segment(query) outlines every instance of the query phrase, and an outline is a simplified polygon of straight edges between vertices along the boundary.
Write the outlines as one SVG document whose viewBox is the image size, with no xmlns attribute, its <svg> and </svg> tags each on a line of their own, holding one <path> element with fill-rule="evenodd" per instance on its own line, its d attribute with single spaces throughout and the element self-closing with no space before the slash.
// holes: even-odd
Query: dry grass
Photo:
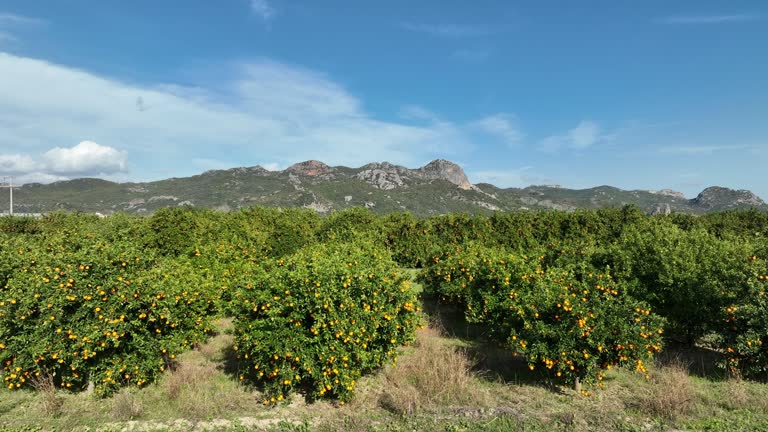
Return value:
<svg viewBox="0 0 768 432">
<path fill-rule="evenodd" d="M 33 387 L 39 392 L 39 398 L 42 412 L 50 416 L 55 417 L 61 414 L 64 402 L 61 396 L 59 395 L 54 382 L 53 376 L 47 375 L 48 374 L 33 378 L 32 383 Z"/>
<path fill-rule="evenodd" d="M 232 345 L 234 337 L 230 333 L 231 329 L 233 328 L 232 319 L 218 319 L 215 324 L 217 331 L 208 342 L 198 347 L 197 350 L 205 360 L 216 363 L 225 360 L 225 350 Z"/>
<path fill-rule="evenodd" d="M 484 406 L 487 402 L 484 398 L 485 393 L 477 387 L 477 383 L 471 372 L 473 364 L 462 350 L 445 343 L 439 332 L 433 328 L 427 328 L 420 331 L 413 352 L 406 356 L 396 365 L 386 370 L 383 379 L 383 389 L 378 399 L 379 405 L 388 411 L 403 415 L 411 415 L 421 412 L 428 412 L 451 406 Z"/>
<path fill-rule="evenodd" d="M 725 404 L 728 409 L 734 409 L 732 410 L 749 408 L 751 404 L 751 400 L 748 388 L 745 382 L 739 378 L 735 378 L 728 381 L 726 387 L 726 393 Z"/>
<path fill-rule="evenodd" d="M 180 363 L 177 368 L 165 376 L 160 386 L 170 400 L 177 400 L 183 395 L 199 392 L 201 387 L 204 387 L 209 384 L 207 381 L 211 374 L 216 373 L 216 368 L 211 364 L 200 364 Z"/>
<path fill-rule="evenodd" d="M 639 410 L 654 417 L 672 420 L 691 413 L 697 401 L 696 391 L 688 373 L 688 368 L 680 362 L 670 362 L 669 364 L 659 367 L 652 375 L 650 385 L 646 386 L 644 392 L 638 389 L 637 402 Z"/>
<path fill-rule="evenodd" d="M 134 420 L 142 415 L 144 411 L 143 405 L 139 397 L 131 391 L 123 391 L 113 396 L 112 401 L 111 417 L 115 420 L 122 421 Z"/>
<path fill-rule="evenodd" d="M 255 398 L 247 393 L 245 389 L 217 368 L 217 364 L 206 361 L 198 362 L 180 362 L 178 367 L 172 372 L 166 375 L 159 385 L 161 391 L 173 405 L 179 414 L 185 418 L 200 419 L 224 415 L 228 412 L 241 410 L 245 406 L 255 404 Z"/>
</svg>

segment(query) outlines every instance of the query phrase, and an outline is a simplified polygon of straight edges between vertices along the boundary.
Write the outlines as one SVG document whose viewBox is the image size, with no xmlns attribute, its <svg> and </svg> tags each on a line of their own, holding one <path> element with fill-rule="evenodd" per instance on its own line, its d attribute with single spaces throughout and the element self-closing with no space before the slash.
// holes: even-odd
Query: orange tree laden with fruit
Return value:
<svg viewBox="0 0 768 432">
<path fill-rule="evenodd" d="M 213 302 L 208 294 L 199 290 L 193 267 L 181 262 L 166 260 L 159 261 L 127 243 L 105 243 L 64 234 L 46 238 L 46 245 L 39 244 L 34 254 L 22 249 L 16 251 L 23 263 L 13 274 L 0 294 L 0 379 L 7 388 L 16 389 L 32 386 L 40 379 L 51 377 L 55 385 L 72 390 L 82 390 L 92 382 L 98 394 L 106 394 L 125 385 L 142 386 L 154 380 L 173 363 L 177 354 L 206 339 Z"/>
<path fill-rule="evenodd" d="M 362 242 L 355 244 L 333 243 L 307 247 L 293 255 L 273 262 L 258 280 L 241 287 L 234 300 L 235 320 L 235 349 L 241 365 L 240 379 L 252 381 L 265 388 L 265 404 L 278 402 L 298 388 L 313 398 L 337 398 L 342 402 L 350 400 L 361 375 L 396 359 L 396 348 L 413 341 L 419 321 L 416 299 L 407 279 L 401 273 L 386 251 Z"/>
<path fill-rule="evenodd" d="M 663 319 L 651 313 L 647 305 L 634 299 L 607 274 L 577 266 L 541 268 L 544 255 L 530 257 L 512 254 L 502 250 L 473 245 L 467 245 L 435 257 L 422 276 L 427 287 L 441 300 L 457 304 L 463 308 L 467 321 L 485 325 L 491 337 L 507 345 L 516 353 L 525 355 L 530 368 L 543 367 L 555 377 L 581 390 L 581 383 L 601 383 L 605 370 L 614 367 L 627 367 L 647 375 L 646 363 L 661 349 Z"/>
<path fill-rule="evenodd" d="M 725 315 L 722 345 L 726 358 L 723 365 L 733 374 L 764 381 L 768 380 L 768 262 L 753 255 L 749 260 L 752 268 L 752 274 L 746 285 L 746 291 L 739 302 L 724 308 Z"/>
</svg>

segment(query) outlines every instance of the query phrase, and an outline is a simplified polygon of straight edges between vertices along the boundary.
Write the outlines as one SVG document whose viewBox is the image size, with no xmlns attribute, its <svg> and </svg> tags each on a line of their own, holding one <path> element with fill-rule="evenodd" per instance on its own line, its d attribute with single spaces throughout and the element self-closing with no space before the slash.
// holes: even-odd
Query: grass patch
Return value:
<svg viewBox="0 0 768 432">
<path fill-rule="evenodd" d="M 446 342 L 438 330 L 430 327 L 420 330 L 413 350 L 395 366 L 387 368 L 382 377 L 383 389 L 379 398 L 379 406 L 396 414 L 405 415 L 428 412 L 436 412 L 446 407 L 461 406 L 487 406 L 486 393 L 477 388 L 472 371 L 473 364 L 464 351 Z"/>
</svg>

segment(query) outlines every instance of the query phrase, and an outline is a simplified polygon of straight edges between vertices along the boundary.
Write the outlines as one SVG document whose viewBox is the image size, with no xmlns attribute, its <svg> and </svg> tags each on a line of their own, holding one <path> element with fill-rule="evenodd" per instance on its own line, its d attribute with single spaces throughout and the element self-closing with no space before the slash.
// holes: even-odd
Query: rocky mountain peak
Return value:
<svg viewBox="0 0 768 432">
<path fill-rule="evenodd" d="M 760 207 L 765 205 L 764 201 L 752 192 L 747 190 L 736 190 L 724 187 L 717 186 L 713 186 L 705 189 L 695 198 L 690 201 L 692 205 L 705 209 L 724 209 L 745 206 L 749 206 Z"/>
<path fill-rule="evenodd" d="M 657 195 L 670 196 L 670 197 L 684 199 L 685 197 L 683 193 L 669 189 L 663 189 L 661 190 L 651 190 L 647 192 L 649 192 Z"/>
<path fill-rule="evenodd" d="M 462 168 L 456 164 L 450 161 L 442 159 L 438 159 L 432 161 L 423 167 L 416 170 L 425 176 L 425 177 L 433 179 L 441 179 L 446 180 L 456 185 L 461 189 L 468 190 L 473 188 Z"/>
<path fill-rule="evenodd" d="M 314 160 L 310 160 L 298 163 L 297 163 L 287 168 L 285 172 L 312 177 L 333 173 L 334 169 L 320 161 Z"/>
<path fill-rule="evenodd" d="M 405 181 L 411 171 L 404 167 L 392 164 L 388 162 L 370 163 L 363 166 L 360 171 L 355 177 L 362 180 L 379 189 L 385 190 L 389 190 L 405 186 Z"/>
<path fill-rule="evenodd" d="M 397 165 L 384 161 L 386 162 L 374 162 L 364 165 L 359 169 L 368 170 L 383 170 L 393 172 L 403 168 Z"/>
</svg>

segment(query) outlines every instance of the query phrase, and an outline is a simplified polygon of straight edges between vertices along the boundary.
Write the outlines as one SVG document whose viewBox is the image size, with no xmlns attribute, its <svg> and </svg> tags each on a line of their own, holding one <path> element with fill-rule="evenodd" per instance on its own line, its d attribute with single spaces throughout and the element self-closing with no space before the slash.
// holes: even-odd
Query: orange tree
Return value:
<svg viewBox="0 0 768 432">
<path fill-rule="evenodd" d="M 725 324 L 721 333 L 723 337 L 722 347 L 727 359 L 722 363 L 731 373 L 764 381 L 768 379 L 768 264 L 765 259 L 754 256 L 749 259 L 751 268 L 751 275 L 746 284 L 747 289 L 743 296 L 737 302 L 724 308 L 725 316 Z"/>
<path fill-rule="evenodd" d="M 268 264 L 262 276 L 241 287 L 233 302 L 235 314 L 235 347 L 241 366 L 241 379 L 247 379 L 264 386 L 267 396 L 265 403 L 275 403 L 296 389 L 302 389 L 313 398 L 330 397 L 346 401 L 352 397 L 357 382 L 363 373 L 396 359 L 396 348 L 413 340 L 418 320 L 415 294 L 386 251 L 363 242 L 353 244 L 321 244 L 302 249 L 295 254 Z"/>
<path fill-rule="evenodd" d="M 748 257 L 752 255 L 752 245 L 746 241 L 734 241 L 720 239 L 702 229 L 682 230 L 666 219 L 653 219 L 644 226 L 634 226 L 627 230 L 618 242 L 605 249 L 605 256 L 597 260 L 611 267 L 616 278 L 629 286 L 632 296 L 650 303 L 657 312 L 668 320 L 669 333 L 683 338 L 690 343 L 708 333 L 719 332 L 722 326 L 722 311 L 741 296 L 750 273 Z"/>
<path fill-rule="evenodd" d="M 543 255 L 523 256 L 475 245 L 468 245 L 435 257 L 422 276 L 426 286 L 443 301 L 452 302 L 462 307 L 467 321 L 486 325 L 491 336 L 526 357 L 531 370 L 541 365 L 565 383 L 574 384 L 579 391 L 582 383 L 601 382 L 604 370 L 617 366 L 630 368 L 645 373 L 647 361 L 661 349 L 662 319 L 651 313 L 647 305 L 633 298 L 607 274 L 595 271 L 584 265 L 542 268 Z"/>
<path fill-rule="evenodd" d="M 5 386 L 14 389 L 30 386 L 41 376 L 52 376 L 56 385 L 70 390 L 81 390 L 92 382 L 101 395 L 125 385 L 145 385 L 153 380 L 172 363 L 177 354 L 204 340 L 208 329 L 208 316 L 212 303 L 206 292 L 201 292 L 192 267 L 186 263 L 167 260 L 160 261 L 128 242 L 110 243 L 88 238 L 87 233 L 63 232 L 39 240 L 32 252 L 25 251 L 22 265 L 13 272 L 0 296 L 0 375 Z"/>
</svg>

